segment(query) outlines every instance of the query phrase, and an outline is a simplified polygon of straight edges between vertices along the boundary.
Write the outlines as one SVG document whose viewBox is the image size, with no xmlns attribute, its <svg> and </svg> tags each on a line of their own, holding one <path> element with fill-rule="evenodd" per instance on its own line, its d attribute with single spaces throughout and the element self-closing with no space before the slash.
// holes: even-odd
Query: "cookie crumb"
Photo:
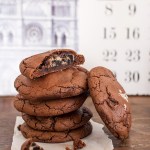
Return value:
<svg viewBox="0 0 150 150">
<path fill-rule="evenodd" d="M 76 139 L 76 141 L 75 139 L 73 143 L 74 149 L 74 150 L 81 149 L 87 145 L 80 139 Z"/>
<path fill-rule="evenodd" d="M 68 147 L 66 147 L 65 150 L 72 150 Z"/>
<path fill-rule="evenodd" d="M 21 150 L 45 150 L 43 148 L 36 144 L 32 138 L 27 139 L 23 144 L 22 143 Z"/>
<path fill-rule="evenodd" d="M 20 129 L 21 125 L 19 125 L 18 124 L 17 128 L 20 132 Z"/>
</svg>

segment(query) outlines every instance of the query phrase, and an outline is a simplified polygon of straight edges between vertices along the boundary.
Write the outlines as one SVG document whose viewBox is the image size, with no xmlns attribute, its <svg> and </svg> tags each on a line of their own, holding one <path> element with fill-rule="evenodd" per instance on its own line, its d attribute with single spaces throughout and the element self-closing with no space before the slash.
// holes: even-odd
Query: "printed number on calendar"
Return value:
<svg viewBox="0 0 150 150">
<path fill-rule="evenodd" d="M 135 72 L 130 71 L 126 71 L 125 74 L 125 82 L 129 83 L 132 82 L 136 83 L 139 82 L 140 78 L 140 75 L 138 71 L 133 71 Z"/>
</svg>

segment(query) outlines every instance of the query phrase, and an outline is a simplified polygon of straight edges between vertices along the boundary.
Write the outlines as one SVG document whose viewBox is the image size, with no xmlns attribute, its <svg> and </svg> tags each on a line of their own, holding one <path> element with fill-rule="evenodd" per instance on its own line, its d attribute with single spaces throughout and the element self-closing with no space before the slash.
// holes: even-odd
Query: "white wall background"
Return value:
<svg viewBox="0 0 150 150">
<path fill-rule="evenodd" d="M 117 78 L 121 83 L 129 95 L 150 95 L 150 34 L 150 0 L 145 1 L 137 0 L 123 0 L 119 1 L 109 0 L 64 0 L 67 2 L 78 2 L 76 8 L 75 5 L 77 3 L 73 3 L 74 5 L 72 12 L 77 10 L 77 14 L 78 26 L 76 26 L 75 16 L 69 19 L 69 23 L 65 23 L 71 25 L 67 29 L 72 28 L 69 31 L 71 36 L 68 41 L 72 44 L 65 46 L 68 48 L 72 48 L 77 50 L 81 53 L 85 55 L 86 61 L 84 65 L 86 68 L 90 69 L 96 66 L 104 66 L 109 68 L 116 74 Z M 24 58 L 31 55 L 48 50 L 54 47 L 50 46 L 51 38 L 46 38 L 47 36 L 51 36 L 51 32 L 55 30 L 49 25 L 51 18 L 50 14 L 44 18 L 40 16 L 41 20 L 41 24 L 46 33 L 45 37 L 41 44 L 36 45 L 32 46 L 26 45 L 19 47 L 16 46 L 20 44 L 19 32 L 16 32 L 16 40 L 17 40 L 13 46 L 10 46 L 10 44 L 0 45 L 0 68 L 1 72 L 0 77 L 1 80 L 0 85 L 0 95 L 11 95 L 16 93 L 16 92 L 13 86 L 14 79 L 19 75 L 19 70 L 18 66 L 20 61 Z M 38 11 L 44 10 L 44 12 L 49 12 L 49 8 L 51 4 L 52 0 L 43 0 L 45 1 L 38 0 L 38 3 L 41 4 L 41 9 Z M 22 27 L 19 22 L 20 21 L 15 20 L 13 24 L 18 25 L 15 29 L 22 31 Z M 33 16 L 27 21 L 24 22 L 27 23 L 33 20 L 37 20 L 37 15 Z M 7 17 L 7 15 L 0 15 L 1 20 Z M 28 10 L 28 7 L 26 7 L 26 15 Z M 29 3 L 35 0 L 28 0 Z M 55 3 L 59 2 L 59 0 L 55 0 Z M 20 3 L 20 0 L 17 0 L 17 3 Z M 19 20 L 21 16 L 17 15 Z M 65 16 L 62 20 L 66 20 Z M 11 1 L 7 0 L 8 4 Z M 0 1 L 1 6 L 2 1 Z M 34 11 L 31 12 L 34 14 Z M 42 21 L 46 20 L 46 22 Z M 49 30 L 49 32 L 45 31 Z"/>
</svg>

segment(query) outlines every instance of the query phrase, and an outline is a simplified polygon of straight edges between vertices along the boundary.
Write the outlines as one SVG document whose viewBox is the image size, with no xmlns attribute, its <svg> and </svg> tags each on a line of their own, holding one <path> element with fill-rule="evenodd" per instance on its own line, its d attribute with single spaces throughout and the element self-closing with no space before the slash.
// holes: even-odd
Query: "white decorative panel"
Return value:
<svg viewBox="0 0 150 150">
<path fill-rule="evenodd" d="M 20 61 L 26 57 L 55 48 L 65 47 L 74 49 L 78 48 L 77 25 L 77 0 L 4 0 L 0 0 L 0 71 L 1 69 L 0 77 L 1 81 L 0 84 L 0 95 L 11 95 L 16 93 L 14 86 L 14 81 L 16 77 L 20 74 L 19 69 L 19 65 Z M 59 14 L 62 13 L 62 15 Z"/>
</svg>

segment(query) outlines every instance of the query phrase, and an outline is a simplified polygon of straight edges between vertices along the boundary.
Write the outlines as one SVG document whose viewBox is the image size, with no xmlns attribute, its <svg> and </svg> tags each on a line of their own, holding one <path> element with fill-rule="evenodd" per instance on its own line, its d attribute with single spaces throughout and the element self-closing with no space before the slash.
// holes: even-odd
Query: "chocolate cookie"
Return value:
<svg viewBox="0 0 150 150">
<path fill-rule="evenodd" d="M 41 100 L 34 102 L 32 102 L 28 100 L 23 98 L 22 96 L 18 95 L 14 98 L 14 106 L 18 111 L 23 112 L 30 115 L 37 116 L 55 116 L 65 114 L 76 110 L 80 108 L 86 99 L 87 98 L 87 94 L 83 94 L 75 97 L 61 99 L 53 100 Z"/>
<path fill-rule="evenodd" d="M 90 133 L 91 135 L 92 130 L 92 126 L 90 122 L 87 123 L 81 127 L 76 129 L 64 132 L 57 132 L 45 131 L 35 130 L 31 128 L 27 125 L 25 123 L 21 125 L 20 130 L 25 138 L 32 138 L 37 142 L 55 143 L 57 143 L 69 141 L 76 139 L 80 139 L 85 137 L 89 135 Z"/>
<path fill-rule="evenodd" d="M 34 129 L 39 130 L 57 131 L 63 131 L 75 129 L 80 127 L 85 124 L 91 119 L 92 115 L 92 113 L 88 108 L 84 107 L 73 112 L 58 116 L 54 117 L 43 117 L 31 116 L 23 113 L 22 116 L 27 125 Z"/>
<path fill-rule="evenodd" d="M 129 132 L 131 125 L 131 116 L 130 107 L 128 102 L 128 98 L 123 88 L 118 82 L 111 71 L 105 68 L 101 67 L 96 67 L 91 70 L 89 74 L 88 83 L 90 91 L 91 96 L 97 111 L 106 125 L 113 135 L 121 139 L 124 139 L 128 137 Z"/>
<path fill-rule="evenodd" d="M 23 75 L 31 79 L 37 78 L 47 74 L 53 72 L 59 71 L 64 69 L 69 68 L 76 65 L 83 64 L 85 60 L 83 55 L 78 55 L 75 51 L 68 49 L 56 49 L 58 50 L 53 50 L 43 53 L 39 53 L 41 54 L 34 55 L 23 60 L 20 65 L 20 70 Z"/>
<path fill-rule="evenodd" d="M 70 68 L 65 70 L 49 74 L 40 78 L 38 78 L 34 80 L 32 80 L 22 75 L 19 76 L 15 81 L 15 86 L 17 90 L 24 98 L 32 100 L 42 99 L 53 99 L 70 97 L 79 95 L 83 93 L 87 90 L 87 70 L 80 67 L 73 68 Z"/>
</svg>

